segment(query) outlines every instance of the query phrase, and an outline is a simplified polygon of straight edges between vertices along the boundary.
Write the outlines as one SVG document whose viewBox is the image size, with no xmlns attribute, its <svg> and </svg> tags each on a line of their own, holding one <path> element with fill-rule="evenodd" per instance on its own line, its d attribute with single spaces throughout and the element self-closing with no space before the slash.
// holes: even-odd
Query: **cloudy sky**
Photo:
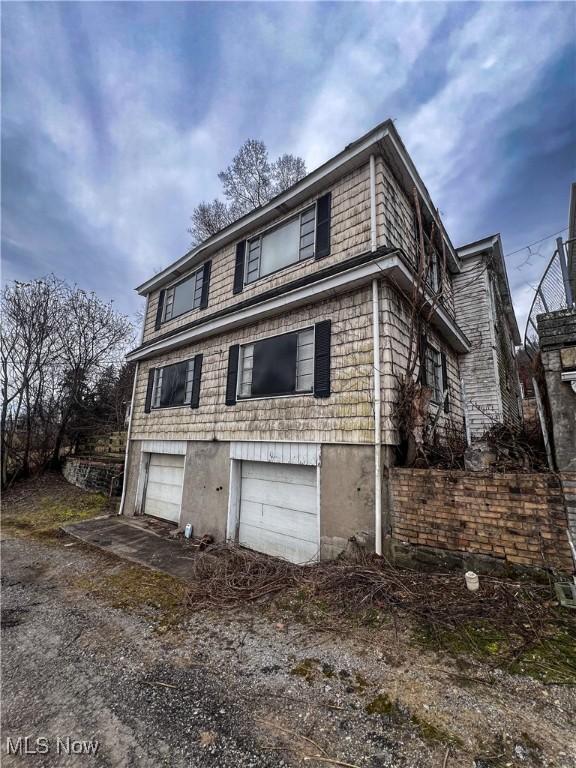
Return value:
<svg viewBox="0 0 576 768">
<path fill-rule="evenodd" d="M 574 3 L 261 3 L 75 2 L 2 4 L 2 280 L 35 278 L 51 271 L 115 301 L 128 314 L 140 307 L 132 287 L 189 249 L 188 220 L 194 205 L 219 193 L 216 172 L 226 166 L 246 137 L 263 138 L 272 154 L 291 152 L 303 156 L 310 171 L 381 120 L 393 118 L 457 245 L 501 231 L 512 288 L 521 325 L 534 288 L 553 248 L 550 238 L 529 250 L 516 250 L 566 228 L 570 182 L 576 177 L 576 56 Z"/>
</svg>

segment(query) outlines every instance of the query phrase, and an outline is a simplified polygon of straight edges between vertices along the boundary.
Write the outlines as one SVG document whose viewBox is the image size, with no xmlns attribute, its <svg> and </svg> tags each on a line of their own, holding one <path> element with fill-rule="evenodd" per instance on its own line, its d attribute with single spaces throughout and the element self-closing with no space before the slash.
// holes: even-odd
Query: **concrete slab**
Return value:
<svg viewBox="0 0 576 768">
<path fill-rule="evenodd" d="M 94 518 L 61 527 L 65 533 L 115 556 L 184 580 L 190 578 L 190 565 L 195 556 L 195 552 L 186 541 L 168 539 L 149 529 L 116 516 Z"/>
</svg>

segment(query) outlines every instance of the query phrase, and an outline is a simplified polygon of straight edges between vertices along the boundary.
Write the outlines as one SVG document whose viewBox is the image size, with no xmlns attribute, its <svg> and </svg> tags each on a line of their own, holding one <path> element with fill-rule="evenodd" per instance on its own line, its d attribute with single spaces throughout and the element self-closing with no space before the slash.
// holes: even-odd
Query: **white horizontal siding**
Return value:
<svg viewBox="0 0 576 768">
<path fill-rule="evenodd" d="M 314 444 L 285 442 L 287 443 L 273 442 L 231 442 L 230 447 L 230 458 L 238 460 L 312 466 L 317 466 L 320 462 L 320 446 Z"/>
</svg>

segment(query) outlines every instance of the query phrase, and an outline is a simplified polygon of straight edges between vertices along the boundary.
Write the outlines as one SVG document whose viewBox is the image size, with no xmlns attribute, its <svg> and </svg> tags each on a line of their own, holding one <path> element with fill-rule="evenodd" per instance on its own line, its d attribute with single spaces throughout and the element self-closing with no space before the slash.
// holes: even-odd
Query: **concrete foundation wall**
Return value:
<svg viewBox="0 0 576 768">
<path fill-rule="evenodd" d="M 545 375 L 547 395 L 551 419 L 553 445 L 557 470 L 562 471 L 576 471 L 576 392 L 572 389 L 571 382 L 562 380 L 563 372 L 576 370 L 576 309 L 566 310 L 538 316 L 537 320 L 542 362 Z"/>
<path fill-rule="evenodd" d="M 323 445 L 321 451 L 320 494 L 321 517 L 320 522 L 321 560 L 335 557 L 346 548 L 349 538 L 353 536 L 366 541 L 369 548 L 373 549 L 374 533 L 374 448 L 370 446 L 336 445 Z"/>
<path fill-rule="evenodd" d="M 193 525 L 194 536 L 211 535 L 217 541 L 225 539 L 229 496 L 230 459 L 230 443 L 224 442 L 192 441 L 187 446 L 180 528 L 189 523 Z"/>
<path fill-rule="evenodd" d="M 141 440 L 131 440 L 130 444 L 126 477 L 125 482 L 125 497 L 123 513 L 129 516 L 133 516 L 136 512 L 136 500 L 140 466 L 141 460 Z"/>
</svg>

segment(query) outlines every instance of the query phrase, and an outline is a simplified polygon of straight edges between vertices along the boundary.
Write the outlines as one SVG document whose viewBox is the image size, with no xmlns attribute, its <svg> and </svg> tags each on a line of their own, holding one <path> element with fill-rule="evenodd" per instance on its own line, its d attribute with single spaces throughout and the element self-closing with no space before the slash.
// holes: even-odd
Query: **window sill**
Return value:
<svg viewBox="0 0 576 768">
<path fill-rule="evenodd" d="M 255 396 L 237 396 L 237 402 L 245 402 L 265 400 L 278 399 L 283 399 L 297 397 L 307 396 L 313 395 L 313 389 L 305 392 L 297 392 L 281 395 Z"/>
<path fill-rule="evenodd" d="M 191 406 L 188 402 L 183 404 L 170 406 L 163 406 L 151 407 L 150 412 L 151 413 L 159 411 L 173 410 L 177 409 L 186 408 L 191 408 Z"/>
</svg>

